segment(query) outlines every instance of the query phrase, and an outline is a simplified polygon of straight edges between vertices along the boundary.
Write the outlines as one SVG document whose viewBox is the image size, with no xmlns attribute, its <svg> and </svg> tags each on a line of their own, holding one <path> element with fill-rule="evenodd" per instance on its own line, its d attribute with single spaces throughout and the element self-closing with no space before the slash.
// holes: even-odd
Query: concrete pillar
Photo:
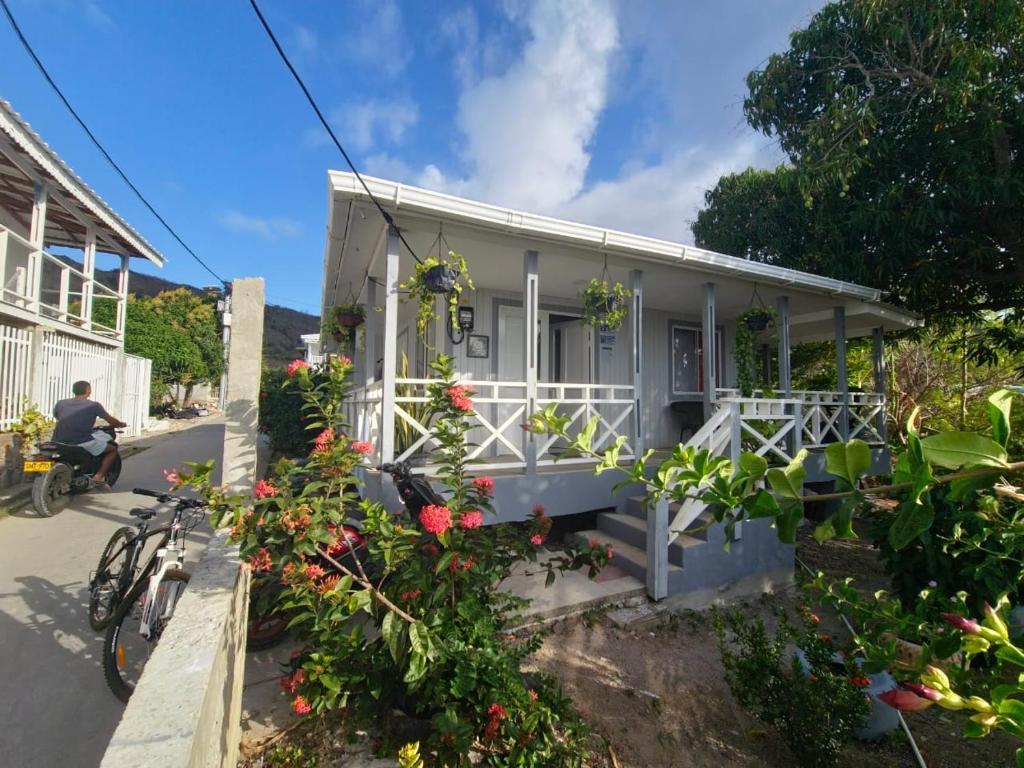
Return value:
<svg viewBox="0 0 1024 768">
<path fill-rule="evenodd" d="M 791 353 L 790 330 L 790 312 L 788 296 L 779 296 L 777 303 L 778 358 L 779 380 L 779 389 L 785 398 L 790 398 L 792 394 Z"/>
<path fill-rule="evenodd" d="M 642 456 L 644 451 L 644 419 L 645 415 L 642 378 L 643 338 L 642 330 L 643 324 L 643 271 L 633 269 L 631 273 L 632 291 L 631 326 L 632 335 L 632 371 L 634 422 L 633 446 L 636 457 Z"/>
<path fill-rule="evenodd" d="M 884 353 L 884 333 L 882 327 L 875 327 L 873 331 L 873 361 L 875 392 L 882 395 L 882 407 L 876 418 L 876 430 L 882 442 L 887 442 L 887 407 L 886 403 L 887 377 L 886 365 Z"/>
<path fill-rule="evenodd" d="M 376 338 L 378 323 L 376 308 L 377 298 L 377 283 L 370 278 L 367 282 L 366 318 L 363 331 L 364 332 L 365 360 L 364 375 L 365 383 L 368 387 L 375 380 L 377 355 Z"/>
<path fill-rule="evenodd" d="M 843 441 L 849 440 L 849 390 L 847 366 L 846 332 L 845 317 L 845 307 L 839 306 L 834 309 L 837 376 L 838 391 L 842 399 L 841 412 L 837 424 L 840 437 Z"/>
<path fill-rule="evenodd" d="M 530 250 L 524 253 L 523 291 L 525 376 L 527 408 L 526 413 L 527 418 L 537 411 L 537 386 L 539 366 L 539 352 L 537 348 L 539 309 L 539 252 Z M 526 474 L 535 474 L 537 465 L 537 452 L 536 438 L 533 433 L 526 433 Z"/>
<path fill-rule="evenodd" d="M 83 272 L 85 276 L 82 287 L 81 309 L 80 310 L 84 329 L 92 330 L 92 316 L 94 289 L 94 282 L 96 254 L 96 233 L 92 227 L 87 227 L 83 257 Z"/>
<path fill-rule="evenodd" d="M 386 242 L 385 306 L 384 315 L 381 419 L 381 463 L 391 463 L 395 457 L 395 401 L 397 353 L 400 240 L 398 230 L 389 224 Z"/>
<path fill-rule="evenodd" d="M 716 358 L 717 352 L 715 331 L 716 327 L 715 304 L 715 283 L 704 283 L 703 293 L 702 329 L 703 349 L 703 394 L 704 416 L 705 421 L 711 417 L 714 406 L 717 401 L 716 389 L 718 384 L 716 374 L 717 362 Z"/>
<path fill-rule="evenodd" d="M 243 278 L 234 280 L 231 285 L 232 304 L 231 309 L 232 332 L 227 357 L 227 385 L 225 395 L 225 423 L 223 481 L 231 494 L 250 494 L 256 481 L 259 388 L 261 376 L 264 317 L 264 280 L 260 278 Z"/>
<path fill-rule="evenodd" d="M 33 312 L 38 312 L 39 296 L 41 286 L 42 256 L 41 252 L 45 245 L 45 223 L 47 214 L 48 196 L 48 189 L 45 183 L 35 182 L 33 204 L 30 225 L 29 239 L 36 250 L 29 257 L 26 292 L 30 298 L 27 309 Z"/>
</svg>

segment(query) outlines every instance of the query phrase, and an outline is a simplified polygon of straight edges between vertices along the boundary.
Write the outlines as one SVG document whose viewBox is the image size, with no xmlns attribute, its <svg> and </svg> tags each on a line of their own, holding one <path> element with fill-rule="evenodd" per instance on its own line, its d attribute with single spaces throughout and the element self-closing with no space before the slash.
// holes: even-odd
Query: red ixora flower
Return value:
<svg viewBox="0 0 1024 768">
<path fill-rule="evenodd" d="M 492 478 L 488 476 L 475 477 L 472 482 L 474 487 L 483 494 L 492 495 L 494 490 L 494 482 Z"/>
<path fill-rule="evenodd" d="M 368 442 L 353 442 L 350 446 L 352 450 L 364 455 L 368 455 L 374 453 L 374 448 L 372 444 Z"/>
<path fill-rule="evenodd" d="M 484 739 L 489 740 L 493 738 L 499 728 L 501 721 L 507 717 L 507 712 L 504 707 L 497 703 L 492 703 L 488 710 L 489 720 L 484 730 Z"/>
<path fill-rule="evenodd" d="M 419 519 L 425 530 L 431 533 L 437 534 L 441 534 L 448 530 L 452 525 L 452 519 L 450 510 L 446 506 L 434 505 L 427 505 L 420 512 Z"/>
<path fill-rule="evenodd" d="M 305 674 L 303 669 L 299 669 L 291 676 L 286 675 L 281 678 L 280 681 L 281 688 L 288 693 L 295 693 L 299 685 L 305 681 Z"/>
<path fill-rule="evenodd" d="M 854 686 L 860 688 L 865 688 L 871 686 L 871 680 L 866 676 L 861 675 L 857 676 L 853 676 L 849 678 L 849 682 Z"/>
<path fill-rule="evenodd" d="M 342 355 L 338 359 L 340 363 L 344 366 L 352 366 L 352 360 L 348 356 Z"/>
<path fill-rule="evenodd" d="M 258 554 L 249 557 L 248 561 L 253 571 L 259 572 L 268 571 L 272 568 L 273 564 L 269 551 L 264 546 L 258 550 Z"/>
<path fill-rule="evenodd" d="M 335 438 L 335 433 L 332 427 L 328 427 L 321 432 L 314 441 L 314 450 L 322 452 L 328 450 Z"/>
<path fill-rule="evenodd" d="M 445 392 L 454 408 L 463 412 L 468 412 L 473 410 L 473 406 L 469 396 L 475 391 L 470 387 L 456 385 L 446 389 Z"/>
<path fill-rule="evenodd" d="M 413 600 L 417 598 L 421 595 L 421 590 L 419 589 L 404 591 L 401 594 L 401 600 L 407 602 Z"/>
<path fill-rule="evenodd" d="M 477 528 L 483 525 L 484 519 L 483 513 L 478 510 L 467 512 L 461 515 L 459 523 L 460 527 L 467 530 Z"/>
<path fill-rule="evenodd" d="M 535 516 L 539 517 L 545 515 L 545 507 L 542 503 L 538 503 L 533 506 L 532 511 Z"/>
<path fill-rule="evenodd" d="M 306 698 L 300 695 L 301 696 L 296 696 L 292 703 L 292 708 L 295 713 L 301 715 L 307 714 L 313 709 Z"/>
<path fill-rule="evenodd" d="M 543 537 L 539 534 L 535 534 L 531 537 L 530 542 L 531 544 L 539 547 L 543 542 Z"/>
<path fill-rule="evenodd" d="M 304 360 L 300 359 L 296 359 L 287 365 L 287 373 L 289 377 L 293 377 L 298 373 L 309 369 L 309 364 Z"/>
<path fill-rule="evenodd" d="M 278 491 L 275 486 L 265 480 L 261 480 L 256 483 L 254 490 L 255 498 L 260 499 L 277 495 Z"/>
<path fill-rule="evenodd" d="M 911 712 L 923 710 L 942 698 L 940 692 L 918 683 L 903 683 L 900 687 L 878 694 L 877 698 L 892 707 L 903 712 Z"/>
<path fill-rule="evenodd" d="M 178 485 L 181 481 L 176 469 L 168 470 L 164 468 L 163 472 L 168 483 L 172 485 Z"/>
<path fill-rule="evenodd" d="M 438 547 L 434 543 L 429 543 L 424 545 L 421 549 L 422 553 L 428 556 L 434 557 L 438 555 L 439 551 Z"/>
<path fill-rule="evenodd" d="M 605 553 L 607 559 L 611 561 L 614 557 L 614 552 L 612 546 L 608 545 L 606 548 Z"/>
</svg>

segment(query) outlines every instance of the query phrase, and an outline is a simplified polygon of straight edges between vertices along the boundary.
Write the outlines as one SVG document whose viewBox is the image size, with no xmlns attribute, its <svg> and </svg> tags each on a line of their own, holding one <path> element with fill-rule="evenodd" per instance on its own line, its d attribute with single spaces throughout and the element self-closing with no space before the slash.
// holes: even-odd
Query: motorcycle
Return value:
<svg viewBox="0 0 1024 768">
<path fill-rule="evenodd" d="M 283 589 L 280 573 L 271 573 L 254 579 L 250 589 L 250 601 L 247 628 L 247 651 L 264 650 L 277 645 L 286 637 L 290 616 L 277 606 L 277 599 Z M 404 462 L 396 462 L 379 467 L 380 471 L 390 474 L 408 513 L 414 517 L 427 505 L 444 505 L 445 501 L 436 492 L 425 478 L 413 475 L 408 464 Z M 340 526 L 338 540 L 330 552 L 332 557 L 355 571 L 354 557 L 363 560 L 367 544 L 364 534 L 357 526 L 359 521 L 353 520 L 357 524 Z M 298 492 L 304 484 L 313 481 L 310 473 L 303 472 L 301 466 L 292 481 L 293 490 Z M 330 563 L 322 562 L 322 567 L 330 568 Z"/>
<path fill-rule="evenodd" d="M 25 460 L 23 469 L 26 474 L 36 474 L 32 488 L 32 502 L 36 512 L 42 516 L 51 517 L 62 511 L 70 501 L 72 496 L 87 492 L 94 487 L 93 477 L 100 465 L 103 456 L 94 456 L 80 446 L 49 441 L 40 444 L 37 454 Z M 118 454 L 105 477 L 106 484 L 111 487 L 116 483 L 122 468 L 121 458 Z M 95 428 L 111 436 L 111 444 L 116 445 L 117 430 L 109 426 Z"/>
</svg>

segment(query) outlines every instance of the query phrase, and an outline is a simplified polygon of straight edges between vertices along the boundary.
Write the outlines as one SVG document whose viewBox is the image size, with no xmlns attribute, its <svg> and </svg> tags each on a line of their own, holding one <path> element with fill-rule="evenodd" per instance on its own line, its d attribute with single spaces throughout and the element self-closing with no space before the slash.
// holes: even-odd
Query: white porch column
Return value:
<svg viewBox="0 0 1024 768">
<path fill-rule="evenodd" d="M 716 372 L 717 366 L 716 354 L 717 355 L 715 330 L 716 326 L 715 305 L 715 283 L 704 283 L 703 292 L 702 331 L 703 345 L 703 390 L 704 420 L 710 419 L 716 399 L 717 380 Z"/>
<path fill-rule="evenodd" d="M 376 309 L 377 297 L 377 283 L 370 277 L 367 281 L 366 319 L 364 326 L 364 334 L 365 360 L 364 373 L 365 385 L 369 386 L 375 380 L 377 353 L 376 347 L 377 315 Z"/>
<path fill-rule="evenodd" d="M 644 419 L 645 415 L 642 380 L 643 334 L 643 271 L 634 269 L 631 273 L 632 291 L 631 324 L 632 338 L 632 370 L 634 425 L 633 446 L 635 455 L 639 457 L 643 455 L 644 449 Z"/>
<path fill-rule="evenodd" d="M 876 430 L 882 442 L 887 442 L 887 402 L 886 398 L 887 386 L 887 375 L 884 351 L 884 335 L 883 328 L 877 326 L 873 331 L 873 364 L 875 392 L 882 395 L 882 406 L 876 417 Z"/>
<path fill-rule="evenodd" d="M 87 227 L 86 231 L 85 246 L 83 253 L 83 272 L 85 276 L 82 286 L 81 308 L 83 327 L 87 330 L 92 330 L 92 315 L 94 288 L 95 258 L 96 250 L 96 237 L 95 230 L 91 227 Z"/>
<path fill-rule="evenodd" d="M 524 344 L 526 396 L 526 414 L 527 419 L 537 411 L 537 386 L 539 366 L 538 342 L 539 298 L 539 256 L 537 251 L 529 250 L 524 253 L 523 292 L 524 326 Z M 537 452 L 536 438 L 533 433 L 527 433 L 525 449 L 526 474 L 535 474 L 537 466 Z"/>
<path fill-rule="evenodd" d="M 792 394 L 791 353 L 790 330 L 790 312 L 788 296 L 779 296 L 777 302 L 778 357 L 779 387 L 785 398 L 790 398 Z"/>
<path fill-rule="evenodd" d="M 395 457 L 394 441 L 395 437 L 395 399 L 397 355 L 399 269 L 400 241 L 397 229 L 392 225 L 388 225 L 386 248 L 385 305 L 382 377 L 381 428 L 381 462 L 386 463 L 393 461 Z"/>
<path fill-rule="evenodd" d="M 656 601 L 668 597 L 668 554 L 669 500 L 662 495 L 647 510 L 647 535 L 646 550 L 647 554 L 646 585 L 648 596 Z"/>
<path fill-rule="evenodd" d="M 123 341 L 125 337 L 126 327 L 126 316 L 129 282 L 129 257 L 123 254 L 121 257 L 117 291 L 118 295 L 115 328 L 118 338 Z"/>
<path fill-rule="evenodd" d="M 845 307 L 839 306 L 834 308 L 836 359 L 837 369 L 837 379 L 838 391 L 842 399 L 841 412 L 838 419 L 838 429 L 840 436 L 843 441 L 849 440 L 849 389 L 847 367 L 846 330 L 845 317 Z"/>
<path fill-rule="evenodd" d="M 35 250 L 29 255 L 28 268 L 29 273 L 26 277 L 26 292 L 30 298 L 27 309 L 33 312 L 39 312 L 39 295 L 41 287 L 42 251 L 45 245 L 45 222 L 47 213 L 48 197 L 48 189 L 46 184 L 36 181 L 34 185 L 34 198 L 30 224 L 29 238 Z"/>
</svg>

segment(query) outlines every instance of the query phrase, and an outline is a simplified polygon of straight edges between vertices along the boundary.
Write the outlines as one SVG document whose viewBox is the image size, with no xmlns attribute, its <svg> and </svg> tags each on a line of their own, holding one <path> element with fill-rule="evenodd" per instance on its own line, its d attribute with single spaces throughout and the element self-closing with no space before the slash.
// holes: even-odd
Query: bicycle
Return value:
<svg viewBox="0 0 1024 768">
<path fill-rule="evenodd" d="M 126 526 L 116 531 L 105 548 L 96 572 L 90 580 L 90 624 L 98 628 L 106 627 L 103 655 L 104 677 L 112 692 L 123 701 L 128 701 L 142 671 L 190 578 L 182 566 L 185 555 L 185 536 L 202 521 L 205 501 L 137 488 L 132 493 L 155 498 L 161 503 L 175 503 L 174 512 L 170 523 L 149 530 L 149 521 L 157 514 L 155 509 L 134 508 L 129 513 L 140 520 L 134 533 Z M 157 548 L 140 569 L 138 564 L 147 540 L 158 535 L 162 536 Z"/>
</svg>

